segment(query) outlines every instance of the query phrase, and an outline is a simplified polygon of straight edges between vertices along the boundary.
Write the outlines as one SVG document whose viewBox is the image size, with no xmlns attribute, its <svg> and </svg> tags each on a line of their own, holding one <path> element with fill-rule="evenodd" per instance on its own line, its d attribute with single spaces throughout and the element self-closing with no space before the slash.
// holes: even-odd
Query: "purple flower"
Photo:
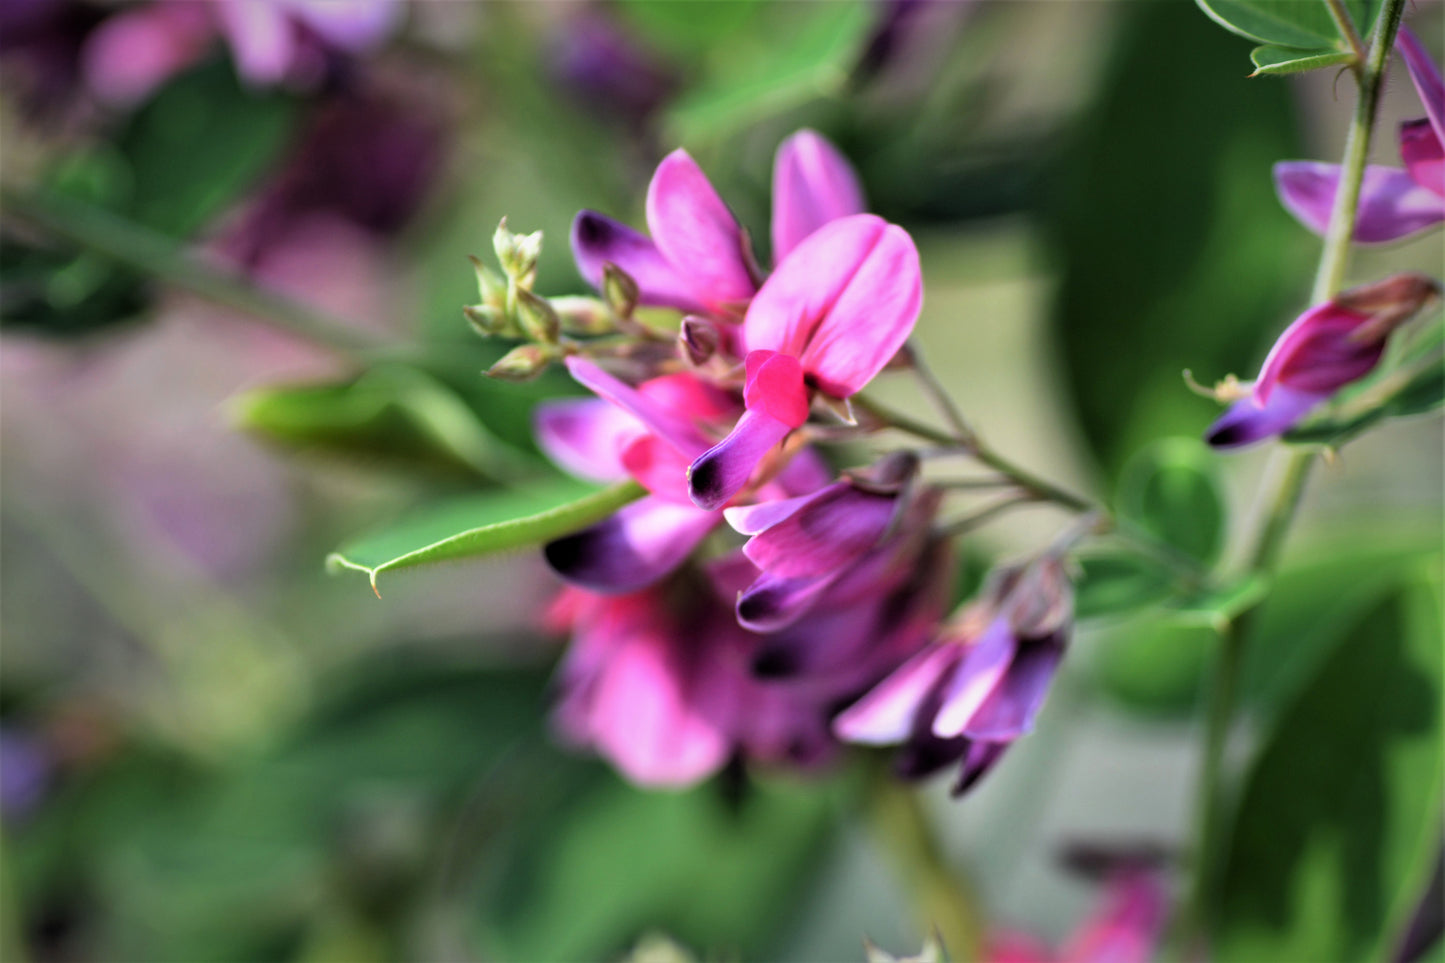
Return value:
<svg viewBox="0 0 1445 963">
<path fill-rule="evenodd" d="M 1102 902 L 1057 952 L 1029 935 L 1006 930 L 990 933 L 985 958 L 989 963 L 1146 963 L 1154 958 L 1168 915 L 1168 895 L 1157 871 L 1135 868 L 1118 871 L 1108 880 Z"/>
<path fill-rule="evenodd" d="M 838 717 L 833 730 L 844 740 L 869 744 L 904 744 L 898 770 L 907 778 L 921 777 L 953 763 L 962 763 L 953 791 L 956 796 L 966 791 L 994 765 L 1013 741 L 1031 730 L 1072 631 L 1072 592 L 1060 560 L 1048 556 L 1022 569 L 1007 570 L 997 577 L 982 601 L 966 610 L 945 632 Z"/>
<path fill-rule="evenodd" d="M 1362 183 L 1354 239 L 1362 243 L 1382 243 L 1411 235 L 1445 220 L 1445 129 L 1445 82 L 1416 37 L 1402 26 L 1397 41 L 1428 117 L 1402 123 L 1399 134 L 1403 169 L 1367 166 Z M 1327 230 L 1341 175 L 1339 165 L 1302 161 L 1276 163 L 1274 170 L 1277 191 L 1284 206 L 1310 230 L 1323 236 Z"/>
<path fill-rule="evenodd" d="M 48 791 L 52 779 L 54 764 L 52 754 L 40 739 L 29 733 L 10 727 L 0 728 L 0 813 L 8 823 L 22 820 L 37 807 Z"/>
<path fill-rule="evenodd" d="M 1439 290 L 1433 281 L 1420 275 L 1400 275 L 1382 282 L 1354 289 L 1305 312 L 1290 325 L 1273 346 L 1248 396 L 1234 403 L 1210 428 L 1205 439 L 1213 446 L 1223 448 L 1243 446 L 1284 433 L 1336 391 L 1370 373 L 1380 361 L 1389 333 L 1420 309 Z"/>
<path fill-rule="evenodd" d="M 668 97 L 677 86 L 677 77 L 641 46 L 633 36 L 600 12 L 593 10 L 565 19 L 552 39 L 548 58 L 552 73 L 579 100 L 588 105 L 608 111 L 631 123 L 640 123 Z"/>
<path fill-rule="evenodd" d="M 604 264 L 612 263 L 638 282 L 642 303 L 737 320 L 758 289 L 758 272 L 746 235 L 694 160 L 681 148 L 668 155 L 658 167 L 647 190 L 646 217 L 650 237 L 594 211 L 581 211 L 573 223 L 572 248 L 580 272 L 593 286 L 601 288 Z M 863 211 L 861 191 L 847 161 L 818 134 L 804 129 L 783 142 L 775 159 L 773 230 L 776 260 L 829 220 Z"/>
</svg>

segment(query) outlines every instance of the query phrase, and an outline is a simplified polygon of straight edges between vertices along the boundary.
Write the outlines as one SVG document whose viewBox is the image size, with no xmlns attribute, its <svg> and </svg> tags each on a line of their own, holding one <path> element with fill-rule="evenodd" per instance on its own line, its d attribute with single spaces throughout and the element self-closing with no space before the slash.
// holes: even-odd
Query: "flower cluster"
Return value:
<svg viewBox="0 0 1445 963">
<path fill-rule="evenodd" d="M 901 449 L 839 474 L 819 450 L 833 432 L 862 437 L 848 402 L 897 357 L 899 365 L 923 300 L 918 250 L 904 229 L 866 211 L 858 178 L 834 145 L 806 129 L 782 143 L 774 166 L 773 271 L 764 275 L 744 231 L 693 159 L 680 149 L 661 161 L 647 193 L 645 234 L 595 211 L 578 214 L 571 238 L 577 265 L 603 299 L 542 299 L 530 292 L 540 238 L 500 232 L 497 247 L 507 280 L 479 266 L 484 300 L 468 314 L 483 331 L 531 337 L 493 371 L 519 377 L 556 358 L 595 397 L 545 402 L 535 414 L 538 443 L 560 467 L 587 480 L 636 483 L 647 494 L 601 522 L 547 544 L 545 559 L 568 584 L 549 621 L 574 639 L 559 672 L 557 726 L 564 739 L 603 754 L 633 781 L 649 785 L 688 785 L 738 758 L 771 764 L 814 766 L 833 756 L 839 740 L 905 743 L 901 772 L 922 777 L 944 761 L 966 757 L 972 779 L 1032 722 L 1069 631 L 1068 584 L 1056 555 L 1001 576 L 1002 586 L 960 620 L 943 627 L 953 580 L 949 538 L 938 522 L 946 491 L 922 480 L 918 453 Z M 896 705 L 918 665 L 965 652 L 938 685 L 968 688 L 972 709 L 949 703 L 949 733 L 929 728 L 917 707 Z M 1000 629 L 960 646 L 956 628 L 982 607 L 997 612 Z M 676 338 L 632 316 L 638 305 L 680 312 Z M 876 713 L 910 716 L 909 723 L 886 731 L 855 720 Z"/>
</svg>

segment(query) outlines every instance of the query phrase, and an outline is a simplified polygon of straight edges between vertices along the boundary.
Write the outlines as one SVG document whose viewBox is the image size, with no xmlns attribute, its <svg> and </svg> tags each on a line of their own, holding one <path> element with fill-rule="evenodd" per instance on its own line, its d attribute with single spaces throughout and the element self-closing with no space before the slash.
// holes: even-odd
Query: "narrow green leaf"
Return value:
<svg viewBox="0 0 1445 963">
<path fill-rule="evenodd" d="M 1080 557 L 1079 563 L 1083 573 L 1076 583 L 1076 611 L 1080 619 L 1133 612 L 1159 602 L 1168 595 L 1172 584 L 1169 573 L 1151 560 L 1132 553 L 1120 552 L 1100 553 Z"/>
<path fill-rule="evenodd" d="M 1161 541 L 1206 564 L 1216 559 L 1222 547 L 1226 518 L 1225 508 L 1216 477 L 1216 461 L 1202 443 L 1194 439 L 1163 439 L 1140 452 L 1126 465 L 1119 484 L 1118 505 L 1121 514 Z"/>
<path fill-rule="evenodd" d="M 374 592 L 381 572 L 434 563 L 487 555 L 548 541 L 588 527 L 646 494 L 645 489 L 630 480 L 599 490 L 579 482 L 558 481 L 533 485 L 525 490 L 476 497 L 436 509 L 360 540 L 327 557 L 329 571 L 354 570 L 367 574 Z"/>
<path fill-rule="evenodd" d="M 1352 53 L 1335 49 L 1303 49 L 1266 45 L 1254 48 L 1250 56 L 1256 68 L 1253 75 L 1285 75 L 1323 68 L 1350 64 L 1354 59 Z"/>
<path fill-rule="evenodd" d="M 1234 33 L 1265 44 L 1307 49 L 1334 47 L 1343 40 L 1324 0 L 1195 0 L 1203 12 L 1217 23 Z M 1380 6 L 1380 0 L 1346 0 L 1346 6 L 1360 36 L 1367 35 Z"/>
<path fill-rule="evenodd" d="M 1220 961 L 1289 960 L 1379 960 L 1387 958 L 1438 844 L 1442 778 L 1442 672 L 1439 560 L 1428 576 L 1418 575 L 1367 611 L 1280 717 L 1247 776 L 1218 897 L 1215 950 Z"/>
</svg>

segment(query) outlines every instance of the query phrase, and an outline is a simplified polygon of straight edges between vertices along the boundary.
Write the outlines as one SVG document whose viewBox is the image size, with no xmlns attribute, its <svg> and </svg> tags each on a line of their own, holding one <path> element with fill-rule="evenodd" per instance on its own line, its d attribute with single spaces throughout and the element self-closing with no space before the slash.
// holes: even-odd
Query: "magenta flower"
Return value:
<svg viewBox="0 0 1445 963">
<path fill-rule="evenodd" d="M 1381 359 L 1390 330 L 1418 311 L 1437 291 L 1434 282 L 1421 276 L 1401 275 L 1378 284 L 1358 288 L 1305 312 L 1287 328 L 1271 349 L 1248 397 L 1234 403 L 1207 431 L 1206 441 L 1217 448 L 1241 447 L 1285 432 L 1338 390 L 1370 373 Z"/>
<path fill-rule="evenodd" d="M 680 148 L 661 161 L 647 192 L 646 219 L 651 238 L 598 212 L 583 210 L 574 220 L 571 244 L 580 273 L 595 287 L 601 288 L 605 263 L 612 263 L 637 281 L 642 303 L 729 318 L 739 318 L 758 289 L 758 273 L 746 234 L 692 158 Z M 804 129 L 783 142 L 775 159 L 773 230 L 775 261 L 830 219 L 863 211 L 861 191 L 849 164 L 820 135 Z"/>
<path fill-rule="evenodd" d="M 1362 243 L 1379 243 L 1395 240 L 1424 230 L 1445 220 L 1445 130 L 1445 82 L 1419 41 L 1407 28 L 1401 27 L 1397 42 L 1428 117 L 1402 123 L 1399 134 L 1404 169 L 1368 165 L 1362 183 L 1354 239 Z M 1342 171 L 1338 165 L 1303 161 L 1276 163 L 1274 170 L 1277 191 L 1284 206 L 1312 232 L 1322 235 L 1326 233 Z"/>
<path fill-rule="evenodd" d="M 962 767 L 953 789 L 955 796 L 966 792 L 994 765 L 1013 741 L 1031 730 L 1072 631 L 1072 593 L 1060 560 L 1050 557 L 998 577 L 982 602 L 970 607 L 956 623 L 836 719 L 833 731 L 847 741 L 869 744 L 904 744 L 898 771 L 907 778 L 919 778 L 956 762 Z"/>
<path fill-rule="evenodd" d="M 985 954 L 986 963 L 1147 963 L 1154 958 L 1168 915 L 1168 896 L 1157 872 L 1139 868 L 1118 871 L 1109 880 L 1100 905 L 1057 952 L 1028 934 L 1005 931 L 990 934 Z"/>
<path fill-rule="evenodd" d="M 691 499 L 703 508 L 719 508 L 747 483 L 758 461 L 806 419 L 814 390 L 842 400 L 859 391 L 882 369 L 905 342 L 922 306 L 922 284 L 917 250 L 905 230 L 872 215 L 855 215 L 829 222 L 794 248 L 764 285 L 748 309 L 742 331 L 746 349 L 745 413 L 729 436 L 693 462 L 688 472 Z"/>
</svg>

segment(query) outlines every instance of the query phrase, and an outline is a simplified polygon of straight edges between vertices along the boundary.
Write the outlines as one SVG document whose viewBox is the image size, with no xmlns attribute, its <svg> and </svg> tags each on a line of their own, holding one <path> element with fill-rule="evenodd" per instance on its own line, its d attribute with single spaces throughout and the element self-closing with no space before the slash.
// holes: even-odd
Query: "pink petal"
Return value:
<svg viewBox="0 0 1445 963">
<path fill-rule="evenodd" d="M 216 36 L 214 23 L 205 8 L 188 2 L 163 2 L 127 10 L 104 20 L 86 40 L 82 53 L 82 65 L 88 89 L 101 101 L 123 106 L 132 105 L 145 99 L 171 77 L 198 61 Z"/>
<path fill-rule="evenodd" d="M 238 73 L 247 81 L 256 85 L 270 85 L 282 81 L 293 64 L 297 48 L 296 27 L 287 17 L 282 7 L 264 0 L 230 0 L 215 5 L 222 29 L 232 50 Z"/>
<path fill-rule="evenodd" d="M 720 509 L 746 485 L 759 461 L 792 430 L 791 426 L 760 411 L 748 410 L 728 437 L 695 459 L 688 472 L 689 495 L 698 507 L 710 510 Z"/>
<path fill-rule="evenodd" d="M 687 478 L 689 459 L 674 448 L 654 435 L 647 434 L 628 442 L 622 452 L 621 460 L 626 471 L 650 492 L 669 501 L 692 507 Z"/>
<path fill-rule="evenodd" d="M 755 535 L 781 522 L 796 512 L 814 498 L 816 493 L 781 499 L 776 499 L 749 506 L 735 506 L 724 509 L 725 520 L 737 532 L 744 535 Z"/>
<path fill-rule="evenodd" d="M 567 357 L 564 363 L 575 380 L 595 393 L 630 413 L 645 425 L 650 432 L 666 442 L 685 457 L 694 458 L 706 448 L 706 442 L 685 417 L 664 407 L 635 388 L 628 385 L 604 371 L 590 360 L 575 355 Z"/>
<path fill-rule="evenodd" d="M 1370 320 L 1368 315 L 1341 307 L 1333 302 L 1327 302 L 1305 312 L 1285 330 L 1272 348 L 1263 365 L 1253 393 L 1260 405 L 1266 405 L 1277 385 L 1283 385 L 1302 393 L 1327 395 L 1368 373 L 1378 362 L 1383 350 L 1383 341 L 1359 342 L 1352 339 L 1354 332 Z"/>
<path fill-rule="evenodd" d="M 1060 957 L 1061 963 L 1147 963 L 1153 958 L 1167 918 L 1168 904 L 1163 885 L 1153 874 L 1137 871 L 1124 874 L 1110 883 L 1101 909 L 1091 916 L 1065 946 Z"/>
<path fill-rule="evenodd" d="M 855 561 L 877 545 L 893 519 L 898 503 L 895 497 L 862 491 L 845 482 L 840 482 L 815 494 L 804 507 L 749 540 L 743 551 L 760 569 L 778 576 L 792 578 L 817 576 L 837 571 Z"/>
<path fill-rule="evenodd" d="M 943 694 L 943 704 L 933 722 L 932 734 L 942 739 L 963 735 L 973 716 L 1002 681 L 1017 652 L 1018 642 L 1006 618 L 996 618 L 969 648 Z"/>
<path fill-rule="evenodd" d="M 1294 425 L 1327 396 L 1300 392 L 1280 385 L 1273 391 L 1267 404 L 1261 405 L 1253 396 L 1234 402 L 1206 433 L 1206 442 L 1216 448 L 1240 447 L 1282 434 Z"/>
<path fill-rule="evenodd" d="M 797 132 L 780 145 L 774 162 L 772 235 L 773 261 L 778 264 L 805 238 L 830 221 L 865 211 L 864 199 L 855 174 L 848 162 L 831 143 L 814 131 L 805 129 Z"/>
<path fill-rule="evenodd" d="M 660 253 L 709 306 L 749 300 L 757 289 L 748 261 L 746 236 L 699 167 L 683 149 L 678 149 L 661 161 L 650 183 L 646 203 L 647 225 Z"/>
<path fill-rule="evenodd" d="M 816 386 L 836 397 L 847 397 L 865 385 L 889 361 L 908 336 L 921 306 L 922 290 L 917 251 L 906 232 L 871 215 L 856 215 L 829 222 L 796 247 L 766 282 L 748 310 L 743 328 L 748 350 L 766 349 L 796 356 Z"/>
<path fill-rule="evenodd" d="M 1445 148 L 1428 121 L 1424 118 L 1400 124 L 1400 153 L 1409 176 L 1418 184 L 1441 198 L 1445 199 Z M 1445 208 L 1443 199 L 1440 207 Z"/>
<path fill-rule="evenodd" d="M 1008 931 L 996 931 L 989 934 L 985 957 L 988 963 L 1057 963 L 1051 949 L 1041 941 L 1027 934 Z"/>
<path fill-rule="evenodd" d="M 839 738 L 852 742 L 876 745 L 896 744 L 908 740 L 913 732 L 917 714 L 927 697 L 947 679 L 958 664 L 963 653 L 959 647 L 950 645 L 932 645 L 916 655 L 872 689 L 865 696 L 835 719 L 833 729 Z"/>
<path fill-rule="evenodd" d="M 544 552 L 547 561 L 558 574 L 571 583 L 597 592 L 614 593 L 632 592 L 646 587 L 676 569 L 717 523 L 716 514 L 650 496 L 626 506 L 604 521 L 582 531 L 547 543 Z"/>
<path fill-rule="evenodd" d="M 1445 219 L 1445 203 L 1429 190 L 1417 184 L 1406 171 L 1372 165 L 1367 168 L 1363 179 L 1354 240 L 1361 243 L 1380 243 L 1395 240 L 1429 227 Z M 1321 237 L 1326 233 L 1339 180 L 1339 166 L 1331 164 L 1294 161 L 1275 164 L 1274 171 L 1276 189 L 1282 203 L 1303 225 Z"/>
<path fill-rule="evenodd" d="M 1012 743 L 1002 742 L 975 741 L 970 743 L 964 755 L 963 767 L 949 793 L 955 797 L 962 796 L 975 786 L 998 762 Z"/>
<path fill-rule="evenodd" d="M 285 4 L 296 19 L 304 23 L 335 48 L 354 53 L 360 53 L 375 47 L 397 28 L 403 13 L 400 0 L 286 0 Z"/>
<path fill-rule="evenodd" d="M 785 494 L 794 495 L 810 493 L 828 484 L 833 476 L 832 470 L 815 448 L 807 447 L 797 452 L 789 461 L 787 465 L 773 480 L 773 484 L 779 487 Z"/>
<path fill-rule="evenodd" d="M 975 739 L 999 742 L 1013 740 L 1032 730 L 1035 718 L 1047 694 L 1063 654 L 1063 638 L 1059 637 L 1021 642 L 1016 656 L 999 684 L 970 720 L 963 734 Z"/>
<path fill-rule="evenodd" d="M 573 475 L 588 480 L 611 482 L 627 478 L 627 473 L 620 456 L 626 444 L 647 430 L 638 420 L 613 404 L 600 398 L 545 401 L 537 406 L 533 414 L 534 433 L 538 444 L 551 460 Z"/>
<path fill-rule="evenodd" d="M 746 379 L 744 395 L 746 407 L 763 413 L 794 428 L 801 426 L 808 418 L 809 400 L 802 367 L 796 357 L 772 351 L 758 350 L 749 352 L 745 360 Z"/>
<path fill-rule="evenodd" d="M 777 632 L 792 625 L 812 608 L 833 582 L 828 576 L 789 578 L 763 573 L 738 597 L 736 608 L 738 623 L 749 630 L 756 632 Z"/>
<path fill-rule="evenodd" d="M 670 307 L 685 311 L 705 311 L 706 307 L 695 292 L 694 285 L 675 270 L 650 239 L 629 227 L 598 213 L 584 210 L 574 218 L 571 234 L 571 246 L 579 272 L 595 288 L 602 289 L 605 262 L 612 263 L 630 276 L 638 285 L 641 304 Z"/>
<path fill-rule="evenodd" d="M 651 378 L 638 386 L 638 391 L 652 402 L 693 422 L 713 422 L 730 421 L 740 414 L 740 409 L 732 395 L 690 373 L 678 373 Z"/>
<path fill-rule="evenodd" d="M 1445 80 L 1424 47 L 1409 28 L 1402 25 L 1397 35 L 1396 44 L 1405 61 L 1410 74 L 1434 131 L 1437 144 L 1445 143 Z"/>
</svg>

